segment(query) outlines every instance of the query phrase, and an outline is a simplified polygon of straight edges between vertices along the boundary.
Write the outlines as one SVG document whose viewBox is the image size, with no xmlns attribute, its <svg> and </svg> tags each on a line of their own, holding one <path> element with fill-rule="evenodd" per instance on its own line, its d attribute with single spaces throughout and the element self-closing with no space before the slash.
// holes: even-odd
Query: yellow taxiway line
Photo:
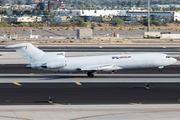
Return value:
<svg viewBox="0 0 180 120">
<path fill-rule="evenodd" d="M 79 82 L 74 82 L 78 85 L 83 85 Z"/>
<path fill-rule="evenodd" d="M 18 86 L 22 86 L 23 85 L 16 82 L 14 82 L 12 83 Z"/>
</svg>

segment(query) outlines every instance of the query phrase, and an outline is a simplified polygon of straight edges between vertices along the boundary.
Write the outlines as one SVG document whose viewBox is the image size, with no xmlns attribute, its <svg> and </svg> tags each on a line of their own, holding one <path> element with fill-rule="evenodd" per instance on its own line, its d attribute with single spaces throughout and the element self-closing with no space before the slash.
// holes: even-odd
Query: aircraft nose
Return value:
<svg viewBox="0 0 180 120">
<path fill-rule="evenodd" d="M 177 59 L 173 58 L 173 63 L 177 62 Z"/>
</svg>

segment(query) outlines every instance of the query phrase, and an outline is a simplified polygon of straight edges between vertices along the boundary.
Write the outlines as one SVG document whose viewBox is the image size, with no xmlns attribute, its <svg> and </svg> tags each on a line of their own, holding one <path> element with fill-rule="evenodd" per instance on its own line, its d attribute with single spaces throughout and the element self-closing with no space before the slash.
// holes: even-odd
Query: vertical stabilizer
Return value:
<svg viewBox="0 0 180 120">
<path fill-rule="evenodd" d="M 39 61 L 37 60 L 41 59 L 41 57 L 46 53 L 41 50 L 37 48 L 30 43 L 23 43 L 21 44 L 17 44 L 6 46 L 6 48 L 15 49 L 22 57 L 23 55 L 23 58 L 27 60 L 29 63 L 33 63 Z"/>
</svg>

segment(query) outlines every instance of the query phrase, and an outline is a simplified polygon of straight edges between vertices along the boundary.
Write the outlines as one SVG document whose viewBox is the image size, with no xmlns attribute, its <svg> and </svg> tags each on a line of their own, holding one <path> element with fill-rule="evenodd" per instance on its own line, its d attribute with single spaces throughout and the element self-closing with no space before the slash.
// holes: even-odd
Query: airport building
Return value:
<svg viewBox="0 0 180 120">
<path fill-rule="evenodd" d="M 72 10 L 72 14 L 70 11 L 71 10 L 53 10 L 49 13 L 54 14 L 55 14 L 56 11 L 57 13 L 57 15 L 60 16 L 93 16 L 91 17 L 96 16 L 102 16 L 100 17 L 107 16 L 115 16 L 122 17 L 133 18 L 132 22 L 133 21 L 136 21 L 136 17 L 141 17 L 141 16 L 145 17 L 148 16 L 148 12 L 146 11 L 134 11 L 118 10 Z M 171 17 L 173 14 L 174 13 L 170 11 L 168 12 L 163 12 L 159 11 L 157 12 L 150 12 L 150 16 L 156 16 L 156 18 L 160 17 L 160 19 L 164 19 L 163 18 L 167 19 L 171 19 Z"/>
<path fill-rule="evenodd" d="M 71 18 L 75 19 L 75 20 L 80 17 L 81 18 L 86 22 L 88 21 L 93 22 L 100 22 L 102 21 L 102 17 L 105 16 L 124 16 L 126 15 L 126 11 L 124 10 L 72 10 L 72 14 L 70 11 L 71 10 L 52 10 L 50 13 L 54 15 L 56 14 L 54 13 L 57 12 L 57 15 L 55 16 L 57 21 L 57 22 L 61 22 L 62 17 L 69 16 Z"/>
<path fill-rule="evenodd" d="M 38 22 L 42 21 L 42 17 L 32 16 L 24 16 L 22 17 L 17 17 L 17 22 L 31 22 L 38 21 Z"/>
<path fill-rule="evenodd" d="M 160 17 L 160 19 L 164 19 L 162 18 L 169 19 L 170 20 L 173 13 L 174 12 L 168 11 L 170 12 L 162 11 L 164 12 L 160 11 L 156 11 L 158 12 L 150 12 L 150 16 L 153 16 L 151 17 L 156 16 L 156 18 Z M 137 16 L 138 17 L 144 16 L 142 17 L 148 16 L 148 12 L 146 11 L 128 11 L 126 14 L 126 15 L 132 17 L 135 21 Z"/>
<path fill-rule="evenodd" d="M 180 8 L 180 5 L 170 4 L 161 5 L 159 4 L 154 4 L 156 5 L 152 5 L 152 7 L 156 7 L 163 8 L 173 7 Z"/>
<path fill-rule="evenodd" d="M 174 21 L 180 21 L 180 12 L 174 12 L 173 15 L 174 13 L 173 17 L 174 15 Z"/>
<path fill-rule="evenodd" d="M 51 8 L 55 8 L 60 10 L 61 9 L 65 9 L 65 5 L 64 5 L 62 0 L 42 0 L 42 2 L 38 2 L 36 0 L 34 2 L 36 1 L 36 3 L 38 3 L 37 7 L 38 7 L 42 10 L 46 9 L 47 7 L 50 11 Z"/>
<path fill-rule="evenodd" d="M 57 13 L 57 15 L 64 16 L 122 16 L 126 15 L 126 10 L 72 10 L 72 13 L 70 13 L 70 10 L 53 10 L 52 9 L 51 14 L 55 14 L 56 11 Z"/>
</svg>

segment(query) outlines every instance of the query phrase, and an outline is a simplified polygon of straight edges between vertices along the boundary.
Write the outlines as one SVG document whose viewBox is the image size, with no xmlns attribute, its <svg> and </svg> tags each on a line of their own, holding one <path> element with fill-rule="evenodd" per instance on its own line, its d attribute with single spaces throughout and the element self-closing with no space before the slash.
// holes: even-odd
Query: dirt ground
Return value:
<svg viewBox="0 0 180 120">
<path fill-rule="evenodd" d="M 148 43 L 146 44 L 153 43 L 174 43 L 172 44 L 180 43 L 180 40 L 175 40 L 169 39 L 171 40 L 152 39 L 125 39 L 121 38 L 103 37 L 94 37 L 89 40 L 90 39 L 54 39 L 48 40 L 50 39 L 20 39 L 8 41 L 1 41 L 1 43 L 6 44 L 14 43 L 18 43 L 29 42 L 34 43 L 51 44 L 56 43 L 62 44 L 60 43 L 67 44 L 71 43 L 74 44 L 79 44 L 83 43 L 92 44 L 124 44 L 143 43 Z M 88 27 L 32 27 L 8 27 L 0 28 L 1 31 L 3 31 L 3 34 L 11 32 L 12 34 L 12 31 L 22 31 L 22 33 L 26 31 L 32 30 L 37 31 L 37 30 L 44 31 L 49 31 L 53 32 L 55 29 L 57 32 L 60 31 L 74 32 L 78 29 L 91 29 L 91 25 L 86 26 Z M 119 30 L 124 31 L 129 30 L 127 31 L 137 32 L 138 30 L 142 30 L 146 31 L 147 29 L 147 27 L 142 25 L 134 26 L 128 26 L 118 27 L 114 27 L 108 24 L 104 24 L 104 26 L 103 27 L 99 27 L 97 23 L 92 23 L 95 24 L 95 28 L 93 30 L 97 31 L 95 32 L 102 31 L 110 31 Z M 170 23 L 172 24 L 168 24 L 168 26 L 151 26 L 151 31 L 158 31 L 166 30 L 170 31 L 179 32 L 180 30 L 180 25 L 175 23 Z"/>
<path fill-rule="evenodd" d="M 91 24 L 90 24 L 86 27 L 1 27 L 0 29 L 3 30 L 7 31 L 10 30 L 20 30 L 24 31 L 31 30 L 70 30 L 85 29 L 91 29 Z M 126 25 L 122 27 L 115 27 L 111 25 L 107 24 L 103 24 L 105 25 L 103 27 L 99 27 L 97 23 L 93 23 L 95 26 L 93 30 L 143 30 L 147 29 L 147 27 L 139 24 L 138 26 L 130 26 Z M 168 26 L 151 26 L 151 30 L 180 30 L 180 24 L 176 23 L 178 24 L 174 23 L 169 23 Z"/>
<path fill-rule="evenodd" d="M 13 44 L 24 43 L 41 44 L 100 44 L 98 45 L 103 44 L 143 44 L 141 45 L 146 44 L 163 44 L 161 43 L 166 44 L 180 44 L 180 39 L 173 40 L 171 39 L 130 39 L 114 38 L 103 38 L 95 37 L 90 40 L 86 39 L 72 39 L 74 40 L 70 39 L 56 40 L 50 39 L 52 40 L 46 39 L 28 39 L 30 40 L 21 39 L 9 41 L 1 41 L 0 44 L 7 44 L 5 45 Z"/>
</svg>

